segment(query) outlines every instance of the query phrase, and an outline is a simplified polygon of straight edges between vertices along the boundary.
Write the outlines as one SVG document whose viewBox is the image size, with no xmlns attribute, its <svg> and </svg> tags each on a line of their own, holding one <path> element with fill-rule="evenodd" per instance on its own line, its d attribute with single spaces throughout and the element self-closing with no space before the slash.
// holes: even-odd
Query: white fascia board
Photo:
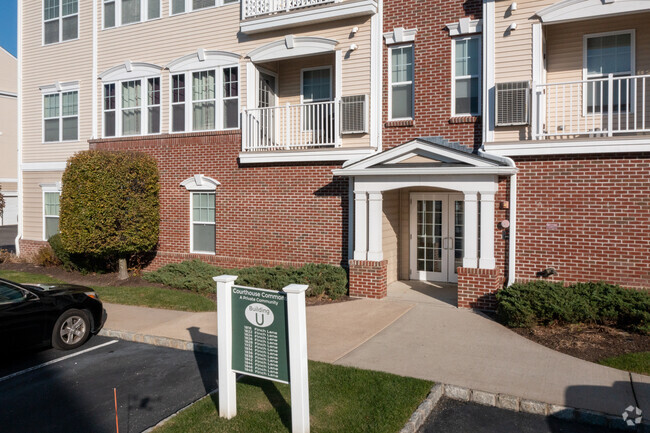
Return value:
<svg viewBox="0 0 650 433">
<path fill-rule="evenodd" d="M 360 16 L 372 15 L 377 13 L 377 3 L 372 0 L 364 0 L 360 1 L 348 1 L 327 6 L 314 7 L 294 12 L 283 12 L 273 15 L 260 18 L 250 18 L 240 22 L 240 31 L 245 34 L 252 34 L 266 31 L 306 25 L 316 23 Z"/>
<path fill-rule="evenodd" d="M 27 163 L 23 163 L 20 167 L 22 172 L 46 172 L 53 171 L 51 172 L 60 171 L 64 171 L 66 167 L 66 161 L 62 162 L 47 162 Z"/>
<path fill-rule="evenodd" d="M 422 176 L 423 175 L 510 175 L 515 173 L 519 170 L 514 167 L 413 167 L 411 168 L 375 168 L 351 170 L 349 169 L 343 169 L 333 170 L 334 176 L 387 176 L 410 175 Z"/>
<path fill-rule="evenodd" d="M 564 0 L 541 10 L 536 14 L 542 22 L 547 24 L 571 21 L 575 21 L 595 18 L 625 14 L 642 12 L 650 10 L 650 2 L 647 0 L 617 0 L 613 1 L 593 0 Z"/>
<path fill-rule="evenodd" d="M 240 164 L 246 164 L 278 163 L 293 162 L 312 162 L 335 161 L 346 161 L 352 159 L 358 159 L 373 154 L 376 150 L 370 148 L 366 149 L 342 149 L 332 150 L 305 151 L 257 152 L 243 152 L 239 154 Z"/>
<path fill-rule="evenodd" d="M 548 155 L 579 154 L 618 153 L 641 152 L 650 152 L 650 137 L 642 140 L 631 140 L 627 139 L 600 141 L 560 141 L 556 142 L 542 141 L 525 141 L 514 143 L 485 143 L 485 148 L 487 152 L 501 156 L 525 156 Z"/>
<path fill-rule="evenodd" d="M 54 84 L 44 85 L 39 87 L 39 88 L 43 94 L 72 91 L 79 90 L 80 86 L 78 81 L 68 82 L 60 83 L 58 82 Z"/>
</svg>

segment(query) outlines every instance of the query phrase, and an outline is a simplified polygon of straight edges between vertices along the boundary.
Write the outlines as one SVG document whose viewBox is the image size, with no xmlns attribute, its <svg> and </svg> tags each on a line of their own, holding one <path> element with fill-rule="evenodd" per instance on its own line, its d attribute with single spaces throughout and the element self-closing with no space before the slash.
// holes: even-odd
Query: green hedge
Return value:
<svg viewBox="0 0 650 433">
<path fill-rule="evenodd" d="M 518 283 L 497 292 L 497 318 L 503 324 L 509 327 L 530 327 L 538 325 L 585 323 L 591 323 L 607 325 L 630 331 L 646 334 L 650 333 L 650 292 L 626 289 L 619 286 L 602 282 L 577 283 L 566 286 L 559 282 L 536 281 L 527 283 Z"/>
<path fill-rule="evenodd" d="M 276 267 L 270 268 L 258 266 L 240 269 L 226 269 L 213 266 L 198 260 L 192 260 L 176 264 L 170 264 L 150 273 L 146 273 L 143 277 L 147 281 L 164 284 L 175 288 L 184 289 L 206 294 L 214 292 L 216 286 L 212 278 L 223 274 L 238 275 L 236 284 L 247 286 L 278 290 L 290 284 L 309 284 L 307 296 L 317 296 L 324 295 L 332 299 L 336 299 L 347 293 L 347 274 L 343 268 L 324 264 L 308 264 L 299 268 L 287 267 Z"/>
</svg>

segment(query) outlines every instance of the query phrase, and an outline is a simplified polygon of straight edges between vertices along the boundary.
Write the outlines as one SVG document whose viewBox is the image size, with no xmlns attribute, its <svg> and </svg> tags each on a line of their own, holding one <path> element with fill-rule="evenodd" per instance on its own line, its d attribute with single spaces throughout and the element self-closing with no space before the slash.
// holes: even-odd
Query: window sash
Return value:
<svg viewBox="0 0 650 433">
<path fill-rule="evenodd" d="M 106 29 L 158 19 L 161 17 L 161 0 L 103 0 L 103 28 Z"/>
<path fill-rule="evenodd" d="M 318 102 L 331 100 L 332 90 L 331 68 L 328 67 L 324 68 L 318 68 L 302 69 L 302 83 L 301 94 L 303 102 Z"/>
<path fill-rule="evenodd" d="M 452 103 L 452 116 L 458 116 L 467 115 L 472 116 L 481 114 L 481 40 L 479 36 L 471 36 L 463 38 L 457 38 L 453 40 L 452 55 L 453 72 L 452 89 L 453 94 Z"/>
<path fill-rule="evenodd" d="M 389 59 L 390 63 L 389 80 L 389 114 L 390 120 L 408 120 L 413 119 L 414 115 L 414 46 L 410 44 L 390 48 L 390 52 Z"/>
<path fill-rule="evenodd" d="M 161 90 L 160 85 L 160 78 L 156 77 L 147 79 L 147 134 L 156 134 L 160 132 L 161 116 L 161 101 L 160 94 Z"/>
<path fill-rule="evenodd" d="M 632 31 L 625 31 L 599 35 L 586 36 L 585 45 L 585 62 L 584 67 L 587 79 L 600 78 L 607 77 L 610 73 L 616 76 L 621 76 L 632 75 L 634 67 L 633 63 L 634 55 L 633 51 L 634 45 Z M 604 46 L 607 43 L 614 43 L 608 47 Z M 597 66 L 600 71 L 593 71 Z M 600 48 L 594 46 L 599 42 Z M 594 48 L 589 48 L 591 44 Z"/>
<path fill-rule="evenodd" d="M 188 12 L 196 11 L 224 5 L 238 2 L 240 0 L 169 0 L 170 6 L 170 15 L 174 15 L 181 14 Z"/>
<path fill-rule="evenodd" d="M 43 142 L 78 141 L 78 91 L 69 91 L 43 95 Z"/>
<path fill-rule="evenodd" d="M 223 129 L 235 129 L 239 127 L 239 74 L 238 67 L 227 67 L 223 69 L 223 93 L 222 97 L 223 101 Z"/>
<path fill-rule="evenodd" d="M 43 44 L 46 45 L 63 42 L 69 40 L 73 40 L 78 38 L 78 0 L 45 0 L 43 4 Z"/>
<path fill-rule="evenodd" d="M 216 243 L 216 217 L 215 213 L 216 205 L 215 201 L 216 197 L 215 193 L 209 192 L 193 192 L 191 195 L 191 209 L 192 213 L 191 218 L 192 244 L 191 252 L 211 253 L 215 253 Z"/>
<path fill-rule="evenodd" d="M 52 236 L 59 232 L 60 197 L 60 192 L 43 192 L 43 221 L 44 239 L 47 240 Z"/>
</svg>

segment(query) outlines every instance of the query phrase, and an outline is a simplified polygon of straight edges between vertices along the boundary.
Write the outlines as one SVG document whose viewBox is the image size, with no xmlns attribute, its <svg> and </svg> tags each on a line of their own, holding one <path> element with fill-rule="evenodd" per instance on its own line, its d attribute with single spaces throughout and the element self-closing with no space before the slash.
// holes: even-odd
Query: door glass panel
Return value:
<svg viewBox="0 0 650 433">
<path fill-rule="evenodd" d="M 457 268 L 463 266 L 463 256 L 464 234 L 464 201 L 454 201 L 454 241 L 454 267 L 453 272 L 457 274 Z"/>
<path fill-rule="evenodd" d="M 417 270 L 428 272 L 442 272 L 442 201 L 417 200 Z"/>
</svg>

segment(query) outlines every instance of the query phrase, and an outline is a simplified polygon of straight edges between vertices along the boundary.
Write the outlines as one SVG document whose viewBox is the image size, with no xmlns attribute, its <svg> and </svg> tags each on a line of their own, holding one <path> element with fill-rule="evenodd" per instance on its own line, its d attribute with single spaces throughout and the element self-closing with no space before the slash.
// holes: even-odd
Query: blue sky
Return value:
<svg viewBox="0 0 650 433">
<path fill-rule="evenodd" d="M 1 5 L 0 8 L 0 45 L 15 56 L 17 52 L 17 0 L 0 0 Z"/>
</svg>

